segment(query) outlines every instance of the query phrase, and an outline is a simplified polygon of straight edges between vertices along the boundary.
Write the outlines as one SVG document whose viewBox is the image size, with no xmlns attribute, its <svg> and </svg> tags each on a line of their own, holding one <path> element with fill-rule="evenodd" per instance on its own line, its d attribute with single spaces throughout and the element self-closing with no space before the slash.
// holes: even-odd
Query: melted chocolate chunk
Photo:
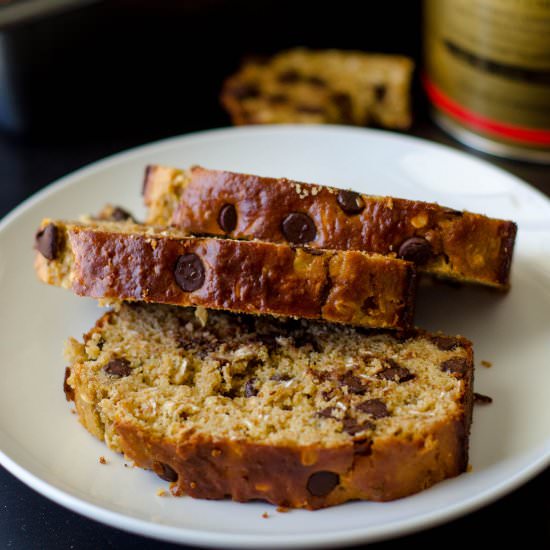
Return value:
<svg viewBox="0 0 550 550">
<path fill-rule="evenodd" d="M 130 363 L 127 359 L 121 358 L 117 358 L 108 362 L 103 368 L 104 372 L 112 376 L 120 378 L 128 376 L 131 374 L 132 370 Z"/>
<path fill-rule="evenodd" d="M 159 462 L 154 463 L 156 464 L 155 472 L 157 473 L 158 477 L 168 482 L 176 482 L 178 479 L 178 475 L 176 471 L 172 467 L 165 463 Z M 157 469 L 161 471 L 156 471 Z"/>
<path fill-rule="evenodd" d="M 319 471 L 310 476 L 307 483 L 307 489 L 311 495 L 320 497 L 328 495 L 339 483 L 340 481 L 339 475 L 333 472 L 327 471 Z"/>
<path fill-rule="evenodd" d="M 45 227 L 37 232 L 35 239 L 35 247 L 46 259 L 53 260 L 58 256 L 58 229 L 54 224 L 50 223 Z"/>
<path fill-rule="evenodd" d="M 336 419 L 337 417 L 332 414 L 336 411 L 336 407 L 327 407 L 315 413 L 317 414 L 315 415 L 322 418 L 331 418 Z"/>
<path fill-rule="evenodd" d="M 230 204 L 225 204 L 220 210 L 218 217 L 218 224 L 222 230 L 226 233 L 230 233 L 236 228 L 237 222 L 237 213 L 234 205 Z"/>
<path fill-rule="evenodd" d="M 270 380 L 275 381 L 279 381 L 277 382 L 284 381 L 289 381 L 293 378 L 290 375 L 282 373 L 277 373 L 270 377 Z"/>
<path fill-rule="evenodd" d="M 134 222 L 135 221 L 133 217 L 129 212 L 122 208 L 117 206 L 118 207 L 114 207 L 110 215 L 110 219 L 114 221 L 130 221 Z"/>
<path fill-rule="evenodd" d="M 355 192 L 347 190 L 341 190 L 338 194 L 336 199 L 337 203 L 344 212 L 349 215 L 353 215 L 361 213 L 364 210 L 365 206 L 364 200 L 362 199 L 361 195 Z"/>
<path fill-rule="evenodd" d="M 296 244 L 304 244 L 315 239 L 316 235 L 316 229 L 313 221 L 307 214 L 299 212 L 294 212 L 287 215 L 283 220 L 281 227 L 282 233 L 289 242 Z"/>
<path fill-rule="evenodd" d="M 360 424 L 356 418 L 347 417 L 343 421 L 343 431 L 353 436 L 364 431 L 374 429 L 375 424 L 369 421 L 365 421 Z"/>
<path fill-rule="evenodd" d="M 366 393 L 366 386 L 362 379 L 355 375 L 349 372 L 339 378 L 339 382 L 341 386 L 347 386 L 349 392 L 354 394 L 358 394 L 360 395 Z"/>
<path fill-rule="evenodd" d="M 195 253 L 188 253 L 178 257 L 174 272 L 175 279 L 179 287 L 186 292 L 191 292 L 197 290 L 204 284 L 205 278 L 205 268 L 200 258 Z"/>
<path fill-rule="evenodd" d="M 386 363 L 390 365 L 390 366 L 379 372 L 375 375 L 379 378 L 397 382 L 400 383 L 405 382 L 411 380 L 415 378 L 415 374 L 411 373 L 408 369 L 399 365 L 398 363 L 391 359 L 387 359 Z"/>
<path fill-rule="evenodd" d="M 416 264 L 421 265 L 425 264 L 432 256 L 433 252 L 431 244 L 423 237 L 413 237 L 404 241 L 401 245 L 398 251 L 398 257 L 405 260 L 413 262 Z"/>
<path fill-rule="evenodd" d="M 65 395 L 67 401 L 74 401 L 75 397 L 74 390 L 68 383 L 68 379 L 71 373 L 71 371 L 70 367 L 66 367 L 65 370 L 63 385 L 63 388 Z"/>
<path fill-rule="evenodd" d="M 441 370 L 449 373 L 458 378 L 462 378 L 466 373 L 468 369 L 468 363 L 465 358 L 455 357 L 442 362 L 440 366 Z"/>
<path fill-rule="evenodd" d="M 449 337 L 445 336 L 431 336 L 430 340 L 437 348 L 443 351 L 452 351 L 460 345 L 456 338 Z"/>
<path fill-rule="evenodd" d="M 255 378 L 251 378 L 245 383 L 244 390 L 245 397 L 250 397 L 257 396 L 258 394 L 258 390 L 255 386 L 255 384 L 257 380 Z"/>
<path fill-rule="evenodd" d="M 356 407 L 358 411 L 366 413 L 370 415 L 375 419 L 378 419 L 390 416 L 390 414 L 384 402 L 379 399 L 374 398 L 363 402 Z"/>
<path fill-rule="evenodd" d="M 369 456 L 372 452 L 372 442 L 369 438 L 365 440 L 360 440 L 354 441 L 354 454 L 362 456 Z"/>
</svg>

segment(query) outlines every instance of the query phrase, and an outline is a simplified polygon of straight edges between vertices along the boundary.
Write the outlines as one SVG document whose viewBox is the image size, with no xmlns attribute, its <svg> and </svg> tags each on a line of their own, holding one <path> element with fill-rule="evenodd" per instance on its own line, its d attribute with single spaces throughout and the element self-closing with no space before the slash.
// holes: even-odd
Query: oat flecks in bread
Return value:
<svg viewBox="0 0 550 550">
<path fill-rule="evenodd" d="M 363 195 L 349 191 L 293 181 L 194 167 L 186 171 L 159 166 L 148 166 L 144 184 L 144 197 L 148 210 L 148 223 L 165 225 L 172 224 L 190 233 L 221 235 L 242 239 L 258 239 L 281 243 L 293 242 L 297 234 L 287 230 L 288 219 L 299 212 L 307 246 L 343 250 L 353 249 L 399 257 L 415 262 L 422 272 L 459 282 L 476 283 L 507 290 L 516 232 L 516 223 L 467 212 L 460 212 L 431 203 L 386 197 Z M 237 221 L 229 233 L 219 223 L 219 213 L 227 205 L 234 206 Z"/>
<path fill-rule="evenodd" d="M 229 113 L 234 124 L 299 123 L 337 123 L 363 126 L 376 125 L 401 129 L 408 128 L 411 122 L 410 101 L 410 86 L 414 63 L 409 58 L 396 55 L 372 54 L 356 51 L 321 50 L 317 51 L 298 48 L 278 53 L 268 61 L 260 63 L 253 61 L 246 62 L 238 72 L 225 81 L 220 100 Z"/>
<path fill-rule="evenodd" d="M 241 312 L 309 318 L 369 327 L 392 328 L 406 328 L 412 324 L 416 278 L 413 263 L 354 251 L 323 251 L 256 241 L 240 241 L 229 239 L 188 237 L 178 229 L 155 228 L 124 222 L 100 222 L 80 223 L 45 220 L 38 234 L 49 234 L 55 245 L 55 255 L 50 254 L 53 245 L 42 241 L 36 255 L 35 266 L 39 278 L 44 282 L 73 290 L 76 294 L 110 301 L 131 300 L 186 306 L 192 305 Z"/>
<path fill-rule="evenodd" d="M 210 312 L 205 328 L 190 309 L 125 303 L 118 312 L 106 313 L 80 343 L 70 340 L 66 355 L 71 365 L 68 380 L 81 422 L 91 433 L 141 467 L 154 470 L 161 478 L 178 485 L 175 491 L 199 498 L 217 499 L 230 497 L 238 501 L 261 499 L 280 506 L 317 509 L 354 499 L 389 500 L 412 494 L 464 471 L 468 461 L 468 442 L 472 404 L 473 361 L 471 344 L 463 338 L 446 338 L 445 342 L 420 330 L 397 334 L 364 331 L 317 322 L 277 320 L 273 318 Z M 124 359 L 130 366 L 130 372 L 121 376 L 108 371 L 111 361 Z M 452 373 L 441 367 L 450 361 L 464 364 L 464 369 Z"/>
</svg>

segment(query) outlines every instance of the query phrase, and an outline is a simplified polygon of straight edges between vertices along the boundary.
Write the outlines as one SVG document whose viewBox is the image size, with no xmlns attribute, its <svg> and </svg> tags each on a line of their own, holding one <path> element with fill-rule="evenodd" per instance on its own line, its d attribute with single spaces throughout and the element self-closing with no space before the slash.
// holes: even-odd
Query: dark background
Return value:
<svg viewBox="0 0 550 550">
<path fill-rule="evenodd" d="M 227 126 L 231 123 L 217 102 L 222 79 L 236 69 L 242 56 L 271 53 L 292 46 L 352 48 L 412 55 L 421 65 L 421 7 L 418 1 L 360 3 L 343 0 L 336 2 L 219 0 L 156 2 L 121 1 L 97 2 L 73 10 L 4 22 L 0 5 L 0 217 L 4 215 L 32 193 L 68 172 L 112 153 L 156 139 L 202 129 Z M 36 494 L 0 467 L 0 548 L 90 549 L 95 548 L 145 548 L 152 545 L 149 540 L 108 528 L 68 511 Z M 446 525 L 400 539 L 372 545 L 375 549 L 422 545 L 432 547 L 454 543 L 464 546 L 484 537 L 493 545 L 532 544 L 546 548 L 550 543 L 550 469 L 510 495 L 481 510 Z M 414 89 L 415 123 L 408 133 L 465 149 L 430 122 L 426 103 L 417 80 Z M 500 165 L 550 195 L 550 167 L 486 157 L 489 162 Z M 169 548 L 173 545 L 155 543 L 156 548 Z"/>
</svg>

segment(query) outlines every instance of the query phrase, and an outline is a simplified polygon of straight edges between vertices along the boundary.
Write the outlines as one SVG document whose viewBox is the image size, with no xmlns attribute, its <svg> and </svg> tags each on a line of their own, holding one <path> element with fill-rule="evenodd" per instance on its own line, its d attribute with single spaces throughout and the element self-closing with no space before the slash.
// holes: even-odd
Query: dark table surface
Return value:
<svg viewBox="0 0 550 550">
<path fill-rule="evenodd" d="M 145 548 L 151 546 L 150 540 L 102 525 L 73 513 L 48 500 L 24 485 L 0 466 L 0 548 L 86 549 L 91 548 Z M 52 181 L 86 164 L 118 151 L 169 135 L 166 131 L 156 129 L 150 133 L 132 131 L 130 135 L 118 134 L 117 138 L 64 139 L 52 141 L 27 141 L 0 134 L 0 216 L 4 216 L 26 198 Z M 502 499 L 478 511 L 439 527 L 398 539 L 371 545 L 380 548 L 403 547 L 410 545 L 437 546 L 452 542 L 461 545 L 469 544 L 477 537 L 488 536 L 494 545 L 536 543 L 538 547 L 548 547 L 550 543 L 550 468 L 531 481 Z M 468 150 L 472 154 L 482 157 L 516 175 L 550 195 L 550 167 L 499 159 Z M 425 114 L 419 114 L 410 134 L 446 144 L 457 149 L 466 149 L 438 129 Z M 181 133 L 189 131 L 227 124 L 227 120 L 220 114 L 218 119 L 180 129 Z M 174 545 L 158 542 L 154 547 L 169 548 Z"/>
</svg>

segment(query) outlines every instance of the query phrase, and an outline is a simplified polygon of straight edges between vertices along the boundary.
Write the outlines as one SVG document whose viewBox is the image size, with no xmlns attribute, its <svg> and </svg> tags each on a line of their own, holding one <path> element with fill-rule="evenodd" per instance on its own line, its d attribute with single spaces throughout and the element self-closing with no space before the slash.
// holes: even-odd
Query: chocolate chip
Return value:
<svg viewBox="0 0 550 550">
<path fill-rule="evenodd" d="M 203 264 L 199 257 L 193 253 L 188 253 L 178 257 L 174 272 L 175 279 L 180 288 L 186 292 L 191 292 L 197 290 L 204 284 L 205 278 L 205 269 Z"/>
<path fill-rule="evenodd" d="M 336 407 L 327 407 L 315 413 L 317 414 L 315 415 L 322 418 L 336 418 L 333 413 L 336 411 Z"/>
<path fill-rule="evenodd" d="M 369 439 L 365 440 L 360 440 L 354 441 L 354 454 L 362 456 L 369 456 L 372 452 L 372 441 Z"/>
<path fill-rule="evenodd" d="M 270 377 L 270 380 L 275 381 L 289 381 L 293 378 L 290 375 L 281 373 L 277 373 Z"/>
<path fill-rule="evenodd" d="M 366 413 L 372 416 L 373 418 L 378 419 L 390 416 L 390 414 L 384 402 L 379 399 L 373 398 L 375 399 L 370 399 L 359 404 L 356 408 L 358 411 Z"/>
<path fill-rule="evenodd" d="M 235 83 L 229 88 L 228 92 L 232 95 L 237 99 L 241 100 L 245 99 L 258 97 L 260 94 L 259 88 L 256 84 L 243 82 L 244 83 Z"/>
<path fill-rule="evenodd" d="M 475 392 L 474 395 L 474 402 L 478 404 L 491 404 L 494 400 L 489 396 L 479 393 Z"/>
<path fill-rule="evenodd" d="M 459 346 L 459 343 L 456 338 L 444 336 L 431 336 L 430 340 L 437 348 L 443 351 L 449 351 L 453 350 Z"/>
<path fill-rule="evenodd" d="M 37 250 L 48 260 L 54 260 L 58 254 L 58 229 L 54 224 L 50 223 L 45 227 L 37 232 L 35 239 L 35 245 Z"/>
<path fill-rule="evenodd" d="M 375 375 L 379 378 L 397 382 L 400 383 L 408 381 L 415 378 L 415 374 L 411 373 L 408 369 L 399 365 L 398 363 L 391 359 L 387 359 L 386 361 L 390 366 L 379 372 Z"/>
<path fill-rule="evenodd" d="M 289 97 L 284 94 L 272 94 L 267 97 L 267 99 L 271 104 L 275 105 L 279 105 L 288 103 L 288 98 Z"/>
<path fill-rule="evenodd" d="M 325 111 L 324 107 L 320 106 L 304 104 L 300 104 L 296 106 L 296 111 L 300 113 L 309 114 L 323 114 Z"/>
<path fill-rule="evenodd" d="M 403 259 L 413 262 L 419 265 L 425 264 L 433 255 L 433 251 L 430 243 L 424 237 L 411 237 L 402 243 L 398 251 L 398 256 Z"/>
<path fill-rule="evenodd" d="M 120 207 L 115 207 L 112 212 L 111 216 L 112 220 L 117 221 L 134 221 L 133 217 L 129 212 L 124 209 Z"/>
<path fill-rule="evenodd" d="M 358 193 L 352 191 L 346 190 L 341 190 L 338 194 L 336 199 L 337 203 L 340 207 L 346 214 L 351 215 L 358 214 L 364 210 L 365 206 L 364 200 L 362 198 Z"/>
<path fill-rule="evenodd" d="M 340 112 L 340 115 L 345 122 L 351 122 L 353 119 L 353 114 L 352 103 L 350 95 L 346 93 L 334 93 L 331 97 L 331 101 L 337 106 Z"/>
<path fill-rule="evenodd" d="M 128 376 L 132 373 L 132 368 L 130 367 L 130 363 L 127 359 L 121 358 L 117 358 L 110 361 L 103 368 L 104 372 L 112 376 L 119 378 Z"/>
<path fill-rule="evenodd" d="M 306 78 L 306 81 L 313 86 L 321 88 L 326 86 L 326 83 L 324 79 L 323 79 L 318 76 L 313 75 Z"/>
<path fill-rule="evenodd" d="M 225 204 L 220 210 L 218 217 L 218 223 L 220 227 L 223 231 L 227 233 L 231 233 L 235 229 L 237 222 L 237 213 L 234 205 L 230 204 Z"/>
<path fill-rule="evenodd" d="M 311 495 L 320 497 L 328 495 L 339 483 L 340 481 L 339 475 L 333 472 L 327 471 L 319 471 L 310 476 L 307 483 L 307 489 Z"/>
<path fill-rule="evenodd" d="M 155 471 L 157 473 L 158 477 L 168 482 L 176 482 L 178 479 L 178 475 L 176 471 L 172 467 L 167 464 L 160 462 L 156 462 L 155 465 L 156 466 Z"/>
<path fill-rule="evenodd" d="M 380 102 L 385 98 L 387 89 L 384 85 L 376 85 L 374 89 L 376 100 Z"/>
<path fill-rule="evenodd" d="M 251 397 L 256 396 L 258 395 L 258 391 L 256 387 L 255 388 L 255 384 L 257 380 L 255 378 L 251 378 L 245 383 L 244 390 L 245 397 Z"/>
<path fill-rule="evenodd" d="M 366 391 L 366 387 L 362 379 L 354 375 L 350 372 L 349 372 L 339 378 L 339 382 L 341 386 L 347 386 L 349 392 L 355 394 L 364 394 Z"/>
<path fill-rule="evenodd" d="M 347 433 L 352 436 L 367 430 L 372 430 L 375 426 L 373 422 L 367 421 L 360 423 L 354 418 L 348 417 L 343 420 L 343 430 Z"/>
<path fill-rule="evenodd" d="M 281 228 L 283 234 L 289 242 L 297 244 L 303 244 L 314 240 L 316 236 L 316 229 L 313 221 L 307 214 L 299 212 L 294 212 L 287 215 L 283 220 Z"/>
<path fill-rule="evenodd" d="M 447 372 L 458 378 L 463 377 L 466 373 L 468 368 L 468 364 L 465 358 L 455 357 L 444 361 L 441 363 L 440 367 L 442 371 Z"/>
<path fill-rule="evenodd" d="M 68 384 L 68 379 L 71 373 L 71 371 L 70 367 L 66 367 L 65 370 L 63 385 L 63 388 L 65 395 L 67 401 L 74 401 L 75 399 L 74 389 Z"/>
<path fill-rule="evenodd" d="M 290 69 L 280 73 L 277 77 L 278 82 L 286 84 L 291 84 L 296 83 L 302 79 L 300 75 L 295 69 Z"/>
</svg>

